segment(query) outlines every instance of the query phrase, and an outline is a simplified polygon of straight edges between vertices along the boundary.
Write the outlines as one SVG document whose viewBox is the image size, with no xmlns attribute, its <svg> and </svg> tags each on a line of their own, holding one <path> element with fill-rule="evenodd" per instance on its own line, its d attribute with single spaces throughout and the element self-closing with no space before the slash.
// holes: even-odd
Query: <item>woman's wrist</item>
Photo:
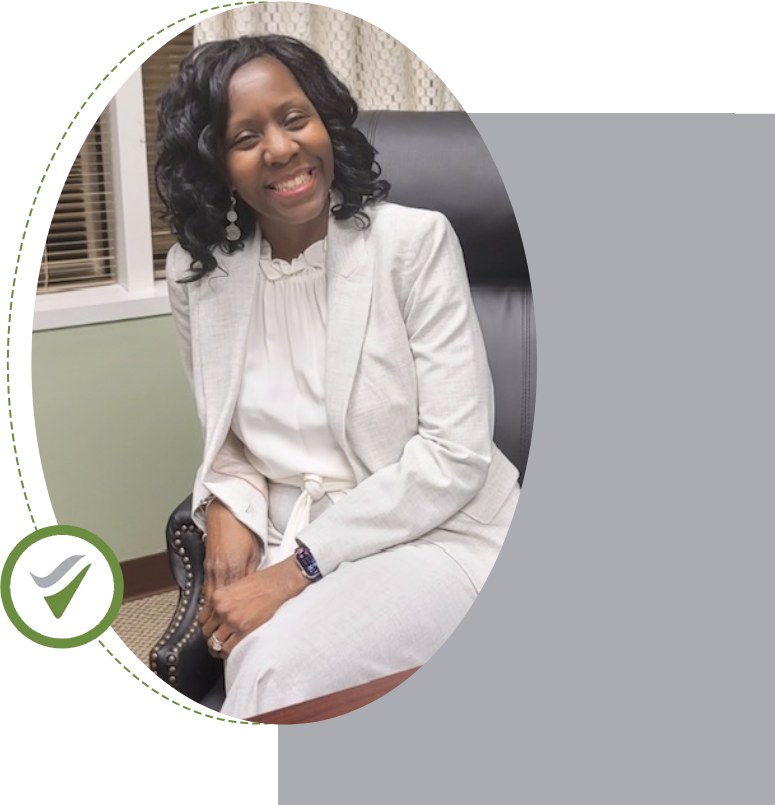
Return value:
<svg viewBox="0 0 775 805">
<path fill-rule="evenodd" d="M 226 586 L 243 577 L 257 571 L 263 555 L 263 544 L 253 531 L 244 524 L 220 501 L 216 499 L 208 506 L 207 521 L 208 538 L 206 543 L 205 560 L 206 589 L 213 590 Z"/>
<path fill-rule="evenodd" d="M 286 589 L 289 594 L 289 598 L 297 595 L 313 582 L 303 574 L 296 561 L 294 556 L 290 556 L 279 564 L 283 567 L 283 578 L 286 584 Z"/>
</svg>

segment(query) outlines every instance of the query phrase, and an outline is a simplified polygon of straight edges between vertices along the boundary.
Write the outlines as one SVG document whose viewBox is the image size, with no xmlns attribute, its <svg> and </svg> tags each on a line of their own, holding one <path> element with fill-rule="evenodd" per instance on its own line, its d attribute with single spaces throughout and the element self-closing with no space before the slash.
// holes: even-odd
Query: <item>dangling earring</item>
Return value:
<svg viewBox="0 0 775 805">
<path fill-rule="evenodd" d="M 226 237 L 228 241 L 238 241 L 241 237 L 241 231 L 236 223 L 238 216 L 236 209 L 236 199 L 232 193 L 230 197 L 231 204 L 231 208 L 226 214 L 227 221 L 229 222 L 225 229 Z"/>
</svg>

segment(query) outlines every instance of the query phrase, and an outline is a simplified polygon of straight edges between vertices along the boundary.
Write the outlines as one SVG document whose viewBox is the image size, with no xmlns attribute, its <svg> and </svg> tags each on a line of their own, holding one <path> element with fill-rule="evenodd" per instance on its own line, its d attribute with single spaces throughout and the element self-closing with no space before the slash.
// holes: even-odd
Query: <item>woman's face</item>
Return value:
<svg viewBox="0 0 775 805">
<path fill-rule="evenodd" d="M 334 160 L 331 139 L 318 113 L 289 70 L 275 57 L 263 56 L 246 63 L 233 74 L 229 85 L 227 126 L 224 141 L 225 164 L 232 189 L 255 211 L 262 234 L 272 246 L 274 256 L 290 259 L 326 234 L 329 210 L 329 192 L 334 178 Z"/>
</svg>

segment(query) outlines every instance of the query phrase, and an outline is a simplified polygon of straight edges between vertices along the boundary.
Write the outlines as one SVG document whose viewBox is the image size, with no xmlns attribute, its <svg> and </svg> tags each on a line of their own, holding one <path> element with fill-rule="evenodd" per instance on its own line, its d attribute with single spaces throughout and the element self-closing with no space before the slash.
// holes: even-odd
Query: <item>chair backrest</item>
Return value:
<svg viewBox="0 0 775 805">
<path fill-rule="evenodd" d="M 509 198 L 490 153 L 467 114 L 460 112 L 361 112 L 357 124 L 377 150 L 384 177 L 391 183 L 390 200 L 409 206 L 437 210 L 445 214 L 455 229 L 464 251 L 473 298 L 484 336 L 495 389 L 496 416 L 495 441 L 524 477 L 532 433 L 536 384 L 536 349 L 535 324 L 529 275 L 520 233 Z"/>
</svg>

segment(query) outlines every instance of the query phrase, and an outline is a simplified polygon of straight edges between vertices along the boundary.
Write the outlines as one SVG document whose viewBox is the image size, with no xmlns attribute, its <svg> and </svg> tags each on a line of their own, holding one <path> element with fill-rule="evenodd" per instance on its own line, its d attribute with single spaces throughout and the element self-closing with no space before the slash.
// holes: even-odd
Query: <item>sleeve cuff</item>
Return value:
<svg viewBox="0 0 775 805">
<path fill-rule="evenodd" d="M 213 500 L 218 499 L 231 513 L 235 518 L 252 531 L 261 546 L 261 558 L 259 569 L 265 566 L 267 555 L 267 540 L 268 518 L 267 503 L 264 496 L 244 482 L 226 478 L 221 479 L 214 476 L 206 479 L 202 485 L 202 496 L 194 508 L 192 518 L 197 526 L 206 534 L 206 510 Z"/>
</svg>

